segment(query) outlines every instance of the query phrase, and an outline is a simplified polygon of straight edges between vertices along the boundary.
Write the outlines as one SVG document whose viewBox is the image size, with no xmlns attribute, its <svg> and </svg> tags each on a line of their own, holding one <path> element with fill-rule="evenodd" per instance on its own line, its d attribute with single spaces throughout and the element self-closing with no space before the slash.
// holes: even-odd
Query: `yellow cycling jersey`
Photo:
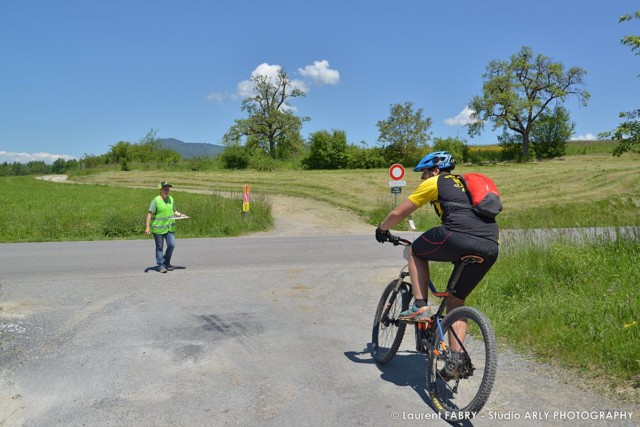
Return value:
<svg viewBox="0 0 640 427">
<path fill-rule="evenodd" d="M 433 205 L 444 226 L 451 231 L 459 231 L 498 242 L 498 228 L 495 220 L 482 218 L 472 211 L 470 202 L 464 187 L 458 176 L 447 173 L 443 173 L 424 180 L 408 198 L 415 206 L 420 207 L 429 203 Z"/>
<path fill-rule="evenodd" d="M 420 207 L 428 203 L 438 203 L 440 194 L 443 190 L 442 186 L 439 191 L 438 181 L 440 176 L 432 176 L 421 183 L 415 191 L 408 197 L 411 202 L 418 207 Z M 465 191 L 462 183 L 456 175 L 446 174 L 448 175 L 440 175 L 445 179 L 450 179 L 452 182 L 452 187 L 458 190 L 456 191 L 464 194 Z"/>
</svg>

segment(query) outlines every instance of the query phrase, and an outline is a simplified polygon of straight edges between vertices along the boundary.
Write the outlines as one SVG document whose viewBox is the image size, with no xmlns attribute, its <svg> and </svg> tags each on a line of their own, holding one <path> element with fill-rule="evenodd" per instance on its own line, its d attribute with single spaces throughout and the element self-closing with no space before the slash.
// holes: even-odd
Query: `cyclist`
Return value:
<svg viewBox="0 0 640 427">
<path fill-rule="evenodd" d="M 479 216 L 471 209 L 471 205 L 463 184 L 457 176 L 451 173 L 455 167 L 455 160 L 448 151 L 438 151 L 426 155 L 414 168 L 414 172 L 421 172 L 423 181 L 410 196 L 393 210 L 388 215 L 376 230 L 376 239 L 380 242 L 388 241 L 391 235 L 388 231 L 420 207 L 428 203 L 432 203 L 443 224 L 427 231 L 414 241 L 410 248 L 408 264 L 414 298 L 414 305 L 400 314 L 400 319 L 413 322 L 425 322 L 431 315 L 427 302 L 427 287 L 430 280 L 428 260 L 458 262 L 463 255 L 477 255 L 483 258 L 485 262 L 466 265 L 456 287 L 447 301 L 447 312 L 463 305 L 466 298 L 481 280 L 496 261 L 498 254 L 498 226 L 495 220 Z M 466 324 L 453 328 L 464 336 L 466 332 Z"/>
</svg>

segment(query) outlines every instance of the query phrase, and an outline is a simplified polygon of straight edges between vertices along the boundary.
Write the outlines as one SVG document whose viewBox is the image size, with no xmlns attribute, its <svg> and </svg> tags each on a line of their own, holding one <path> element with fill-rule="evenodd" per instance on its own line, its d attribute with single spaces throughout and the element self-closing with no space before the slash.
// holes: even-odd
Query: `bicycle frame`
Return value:
<svg viewBox="0 0 640 427">
<path fill-rule="evenodd" d="M 484 262 L 483 258 L 476 255 L 466 255 L 456 260 L 445 290 L 440 293 L 431 281 L 426 292 L 441 299 L 439 307 L 425 320 L 417 322 L 407 319 L 400 320 L 401 311 L 407 310 L 414 296 L 411 282 L 405 280 L 409 275 L 407 264 L 402 268 L 399 275 L 385 287 L 376 310 L 372 335 L 372 354 L 377 363 L 384 364 L 392 360 L 400 347 L 407 325 L 414 322 L 416 346 L 417 351 L 426 355 L 427 367 L 426 387 L 436 410 L 444 417 L 459 417 L 461 409 L 470 414 L 475 414 L 483 408 L 494 384 L 497 366 L 497 355 L 495 335 L 489 321 L 483 313 L 472 307 L 461 306 L 447 311 L 447 301 L 452 295 L 467 264 Z M 405 247 L 405 259 L 409 260 L 410 241 L 391 235 L 388 241 Z M 468 322 L 474 325 L 469 333 Z"/>
<path fill-rule="evenodd" d="M 459 261 L 454 263 L 454 268 L 449 278 L 447 285 L 446 290 L 442 292 L 438 292 L 432 281 L 429 282 L 428 287 L 431 294 L 435 297 L 442 298 L 440 305 L 437 311 L 433 314 L 428 322 L 421 322 L 415 323 L 416 351 L 426 353 L 432 352 L 434 355 L 439 356 L 447 351 L 447 345 L 444 333 L 441 324 L 445 316 L 446 302 L 456 286 L 464 268 L 468 263 L 477 262 L 482 262 L 482 258 L 475 256 L 466 256 Z M 408 264 L 402 268 L 397 280 L 396 292 L 399 292 L 402 285 L 405 284 L 404 279 L 409 276 L 408 268 Z M 393 241 L 394 245 L 404 245 L 406 250 L 412 242 L 398 237 L 396 241 Z M 439 340 L 433 339 L 436 332 L 439 336 Z M 408 260 L 408 253 L 405 251 L 404 257 Z M 413 294 L 411 285 L 408 290 Z M 387 318 L 388 311 L 384 313 Z"/>
</svg>

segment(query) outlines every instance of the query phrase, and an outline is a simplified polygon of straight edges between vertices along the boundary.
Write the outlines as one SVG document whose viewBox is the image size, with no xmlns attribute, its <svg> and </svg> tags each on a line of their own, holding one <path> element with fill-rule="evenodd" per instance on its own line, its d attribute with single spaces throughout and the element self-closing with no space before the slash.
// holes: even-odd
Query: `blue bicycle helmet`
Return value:
<svg viewBox="0 0 640 427">
<path fill-rule="evenodd" d="M 433 152 L 423 157 L 413 170 L 416 172 L 420 172 L 426 169 L 430 169 L 434 167 L 437 167 L 441 169 L 448 169 L 453 170 L 455 167 L 455 160 L 452 156 L 450 152 L 446 151 L 440 151 L 436 152 Z"/>
</svg>

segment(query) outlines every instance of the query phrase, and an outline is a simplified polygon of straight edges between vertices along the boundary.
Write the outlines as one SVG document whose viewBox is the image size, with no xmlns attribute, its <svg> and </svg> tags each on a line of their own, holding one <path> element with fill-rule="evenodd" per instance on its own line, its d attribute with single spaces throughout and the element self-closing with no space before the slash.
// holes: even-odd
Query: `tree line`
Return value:
<svg viewBox="0 0 640 427">
<path fill-rule="evenodd" d="M 0 176 L 11 176 L 34 175 L 59 174 L 63 174 L 70 170 L 74 170 L 78 168 L 79 162 L 75 159 L 66 160 L 62 158 L 57 158 L 52 164 L 48 164 L 43 161 L 31 161 L 25 164 L 17 162 L 6 162 L 0 163 Z"/>
</svg>

